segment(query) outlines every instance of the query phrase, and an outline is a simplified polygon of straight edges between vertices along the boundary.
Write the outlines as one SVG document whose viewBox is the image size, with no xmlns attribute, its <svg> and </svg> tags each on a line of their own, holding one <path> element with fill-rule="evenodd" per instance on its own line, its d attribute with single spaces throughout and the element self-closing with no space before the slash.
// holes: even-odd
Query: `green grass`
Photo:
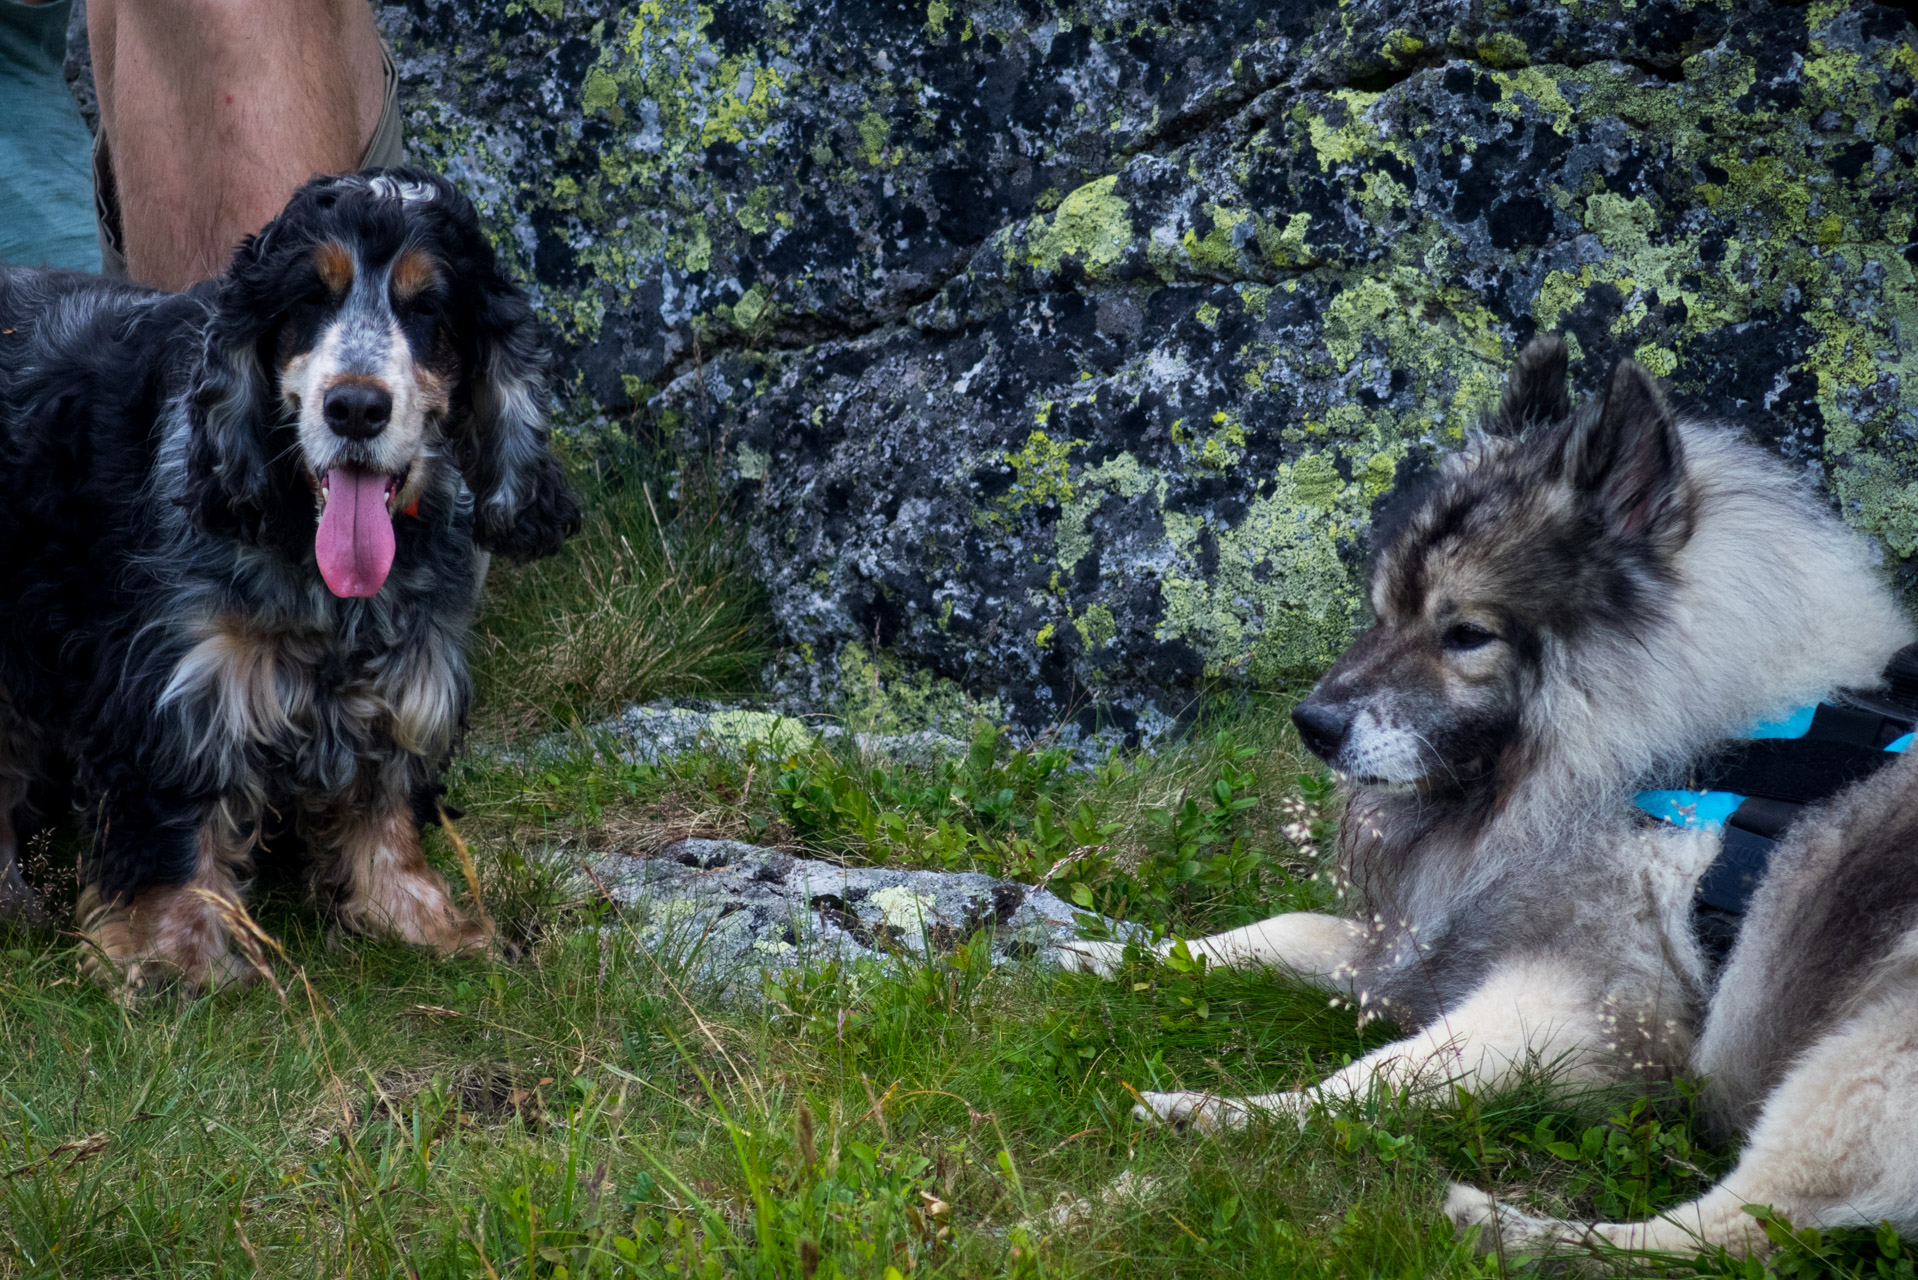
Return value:
<svg viewBox="0 0 1918 1280">
<path fill-rule="evenodd" d="M 281 984 L 130 1011 L 73 980 L 70 948 L 22 948 L 0 955 L 0 1025 L 12 1050 L 0 1089 L 0 1207 L 8 1275 L 613 1276 L 966 1275 L 1473 1276 L 1497 1270 L 1459 1246 L 1436 1212 L 1446 1178 L 1463 1176 L 1534 1189 L 1570 1213 L 1633 1213 L 1696 1191 L 1723 1163 L 1691 1147 L 1684 1098 L 1613 1096 L 1569 1104 L 1535 1087 L 1436 1112 L 1406 1110 L 1388 1098 L 1296 1128 L 1265 1124 L 1221 1141 L 1171 1134 L 1130 1120 L 1130 1089 L 1170 1085 L 1245 1090 L 1309 1081 L 1377 1042 L 1319 997 L 1255 975 L 1138 969 L 1120 981 L 985 968 L 971 949 L 886 971 L 827 967 L 768 987 L 764 999 L 723 999 L 686 968 L 641 951 L 617 922 L 502 868 L 506 912 L 558 921 L 519 963 L 433 962 L 400 946 L 330 943 L 301 904 L 269 899 L 259 918 L 286 945 Z M 1818 1244 L 1847 1265 L 1819 1273 L 1879 1275 L 1873 1238 Z M 1135 1198 L 1105 1195 L 1124 1176 L 1145 1190 Z"/>
<path fill-rule="evenodd" d="M 477 696 L 476 727 L 485 737 L 508 740 L 560 724 L 589 723 L 633 704 L 661 697 L 696 697 L 735 692 L 746 686 L 767 656 L 762 600 L 741 567 L 743 545 L 710 476 L 667 473 L 664 455 L 645 441 L 610 432 L 576 448 L 590 458 L 571 468 L 586 510 L 583 528 L 558 557 L 521 568 L 497 559 L 490 570 L 487 601 L 474 627 L 474 670 Z"/>
<path fill-rule="evenodd" d="M 760 646 L 732 535 L 698 494 L 665 508 L 638 468 L 591 478 L 597 523 L 552 575 L 498 573 L 482 670 L 492 733 L 575 728 L 575 753 L 534 767 L 471 755 L 451 779 L 492 913 L 524 948 L 522 959 L 439 962 L 399 946 L 338 939 L 295 892 L 270 888 L 254 901 L 276 980 L 190 1003 L 166 996 L 132 1009 L 79 982 L 72 938 L 0 941 L 0 1276 L 817 1277 L 1473 1277 L 1503 1270 L 1456 1240 L 1438 1211 L 1448 1179 L 1465 1178 L 1571 1216 L 1635 1216 L 1696 1194 L 1728 1165 L 1696 1141 L 1687 1092 L 1667 1087 L 1567 1099 L 1538 1084 L 1425 1110 L 1386 1096 L 1297 1126 L 1265 1123 L 1219 1140 L 1142 1127 L 1129 1115 L 1135 1089 L 1284 1089 L 1318 1078 L 1388 1037 L 1313 993 L 1264 975 L 1138 964 L 1116 981 L 987 965 L 981 939 L 949 955 L 902 956 L 894 966 L 827 964 L 730 992 L 715 988 L 682 947 L 642 949 L 628 923 L 558 870 L 570 851 L 643 851 L 688 832 L 740 836 L 851 861 L 985 869 L 1034 880 L 1064 863 L 1052 886 L 1089 907 L 1190 934 L 1325 902 L 1316 872 L 1329 799 L 1286 727 L 1282 696 L 1218 714 L 1175 748 L 1076 770 L 1045 746 L 1015 747 L 984 725 L 960 760 L 913 764 L 824 743 L 692 753 L 657 767 L 618 763 L 578 726 L 636 693 L 741 693 Z M 1789 1234 L 1766 1263 L 1631 1260 L 1631 1274 L 1910 1276 L 1912 1251 L 1891 1233 Z M 580 646 L 639 635 L 680 638 L 689 649 L 631 677 L 580 662 Z"/>
</svg>

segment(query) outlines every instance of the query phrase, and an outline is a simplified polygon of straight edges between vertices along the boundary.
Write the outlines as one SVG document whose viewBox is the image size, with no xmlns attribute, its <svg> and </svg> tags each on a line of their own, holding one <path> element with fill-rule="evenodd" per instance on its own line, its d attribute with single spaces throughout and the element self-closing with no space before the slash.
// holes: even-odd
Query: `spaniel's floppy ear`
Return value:
<svg viewBox="0 0 1918 1280">
<path fill-rule="evenodd" d="M 259 347 L 272 316 L 261 317 L 257 305 L 258 277 L 266 268 L 266 231 L 242 244 L 228 272 L 213 287 L 213 315 L 205 330 L 202 356 L 185 400 L 188 422 L 185 504 L 193 520 L 206 530 L 258 540 L 262 533 L 267 496 L 267 433 L 273 411 L 271 382 L 259 357 Z"/>
<path fill-rule="evenodd" d="M 494 270 L 483 284 L 474 320 L 477 339 L 470 419 L 454 440 L 455 457 L 475 500 L 475 541 L 485 549 L 521 563 L 553 554 L 581 526 L 579 505 L 550 446 L 550 432 L 544 413 L 546 352 L 539 337 L 533 312 L 522 294 Z"/>
</svg>

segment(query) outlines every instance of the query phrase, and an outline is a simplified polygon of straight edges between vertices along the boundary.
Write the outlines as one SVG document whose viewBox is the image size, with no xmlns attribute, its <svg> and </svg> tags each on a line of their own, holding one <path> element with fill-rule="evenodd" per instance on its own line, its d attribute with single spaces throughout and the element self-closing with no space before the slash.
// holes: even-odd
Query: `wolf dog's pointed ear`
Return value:
<svg viewBox="0 0 1918 1280">
<path fill-rule="evenodd" d="M 1541 335 L 1532 339 L 1518 354 L 1507 382 L 1496 417 L 1486 426 L 1493 435 L 1518 436 L 1530 425 L 1559 422 L 1571 412 L 1567 384 L 1568 349 L 1558 335 Z"/>
<path fill-rule="evenodd" d="M 1650 374 L 1629 358 L 1618 363 L 1597 414 L 1582 414 L 1566 439 L 1564 473 L 1573 488 L 1597 497 L 1608 532 L 1626 539 L 1682 537 L 1690 529 L 1683 477 L 1683 447 L 1676 422 Z"/>
</svg>

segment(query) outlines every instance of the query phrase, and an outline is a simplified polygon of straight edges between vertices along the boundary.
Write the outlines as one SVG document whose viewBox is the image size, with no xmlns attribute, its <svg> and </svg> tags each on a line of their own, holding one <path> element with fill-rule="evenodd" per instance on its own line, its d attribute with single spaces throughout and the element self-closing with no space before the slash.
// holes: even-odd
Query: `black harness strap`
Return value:
<svg viewBox="0 0 1918 1280">
<path fill-rule="evenodd" d="M 1731 950 L 1748 906 L 1767 872 L 1774 847 L 1810 806 L 1836 795 L 1896 760 L 1896 755 L 1883 749 L 1918 727 L 1918 644 L 1900 650 L 1885 667 L 1886 688 L 1867 692 L 1841 691 L 1815 709 L 1810 727 L 1802 737 L 1739 740 L 1699 764 L 1689 789 L 1732 793 L 1747 797 L 1728 818 L 1720 851 L 1699 881 L 1693 903 L 1694 931 L 1715 973 Z"/>
<path fill-rule="evenodd" d="M 1816 708 L 1811 726 L 1803 737 L 1740 740 L 1698 767 L 1698 790 L 1724 791 L 1802 806 L 1819 802 L 1870 776 L 1895 758 L 1882 748 L 1910 730 L 1910 721 L 1895 721 L 1884 714 L 1823 702 Z"/>
</svg>

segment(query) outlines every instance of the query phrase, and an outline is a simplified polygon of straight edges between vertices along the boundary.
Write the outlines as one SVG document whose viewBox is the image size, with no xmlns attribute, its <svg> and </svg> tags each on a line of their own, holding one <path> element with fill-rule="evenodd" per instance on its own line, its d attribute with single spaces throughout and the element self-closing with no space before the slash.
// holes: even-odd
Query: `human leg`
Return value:
<svg viewBox="0 0 1918 1280">
<path fill-rule="evenodd" d="M 380 123 L 384 86 L 378 35 L 366 0 L 94 0 L 87 13 L 103 134 L 110 145 L 111 169 L 129 275 L 136 281 L 174 290 L 221 270 L 237 243 L 279 212 L 296 186 L 315 174 L 354 169 Z"/>
</svg>

